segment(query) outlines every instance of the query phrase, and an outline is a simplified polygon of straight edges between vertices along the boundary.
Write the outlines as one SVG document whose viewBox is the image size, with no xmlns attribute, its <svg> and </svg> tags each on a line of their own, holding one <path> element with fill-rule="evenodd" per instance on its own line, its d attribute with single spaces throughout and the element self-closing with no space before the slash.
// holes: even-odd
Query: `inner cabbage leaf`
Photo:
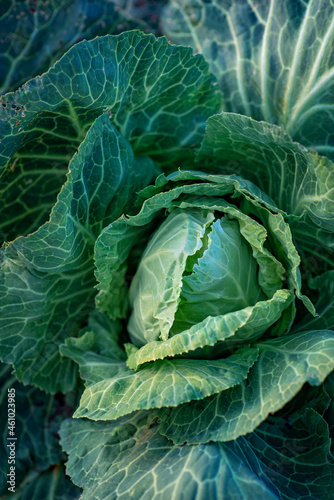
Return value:
<svg viewBox="0 0 334 500">
<path fill-rule="evenodd" d="M 203 320 L 208 316 L 216 316 L 238 310 L 253 304 L 265 298 L 258 282 L 258 265 L 252 254 L 251 248 L 242 236 L 239 229 L 238 222 L 234 220 L 229 220 L 226 216 L 212 223 L 212 229 L 208 236 L 208 248 L 194 266 L 191 274 L 184 276 L 179 306 L 175 316 L 175 320 L 172 329 L 172 333 L 178 333 Z"/>
</svg>

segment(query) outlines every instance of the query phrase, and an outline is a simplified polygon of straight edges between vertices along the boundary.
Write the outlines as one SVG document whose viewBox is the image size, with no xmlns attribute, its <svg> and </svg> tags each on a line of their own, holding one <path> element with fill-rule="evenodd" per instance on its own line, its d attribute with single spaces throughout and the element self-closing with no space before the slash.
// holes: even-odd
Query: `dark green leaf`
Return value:
<svg viewBox="0 0 334 500">
<path fill-rule="evenodd" d="M 194 156 L 190 144 L 199 144 L 203 135 L 206 118 L 219 107 L 221 96 L 213 88 L 214 78 L 209 72 L 207 64 L 201 56 L 194 57 L 190 48 L 170 46 L 165 38 L 157 39 L 152 35 L 145 35 L 137 30 L 115 36 L 107 36 L 81 42 L 71 49 L 46 73 L 29 81 L 15 92 L 3 96 L 0 111 L 0 138 L 1 142 L 0 163 L 2 170 L 2 210 L 5 215 L 1 221 L 3 237 L 9 239 L 37 228 L 47 217 L 62 183 L 68 162 L 84 138 L 88 129 L 96 118 L 106 110 L 123 136 L 130 141 L 137 155 L 149 155 L 171 166 L 179 158 Z M 35 225 L 36 205 L 40 213 Z M 192 126 L 189 132 L 189 122 Z"/>
<path fill-rule="evenodd" d="M 126 356 L 125 352 L 120 346 L 120 337 L 122 326 L 119 322 L 110 320 L 107 316 L 95 310 L 93 310 L 89 318 L 88 325 L 85 333 L 77 338 L 67 338 L 64 344 L 60 346 L 60 351 L 62 355 L 69 357 L 79 364 L 79 369 L 81 377 L 86 380 L 86 386 L 88 386 L 115 376 L 128 370 L 125 362 Z"/>
<path fill-rule="evenodd" d="M 73 416 L 78 417 L 87 417 L 94 420 L 113 420 L 136 410 L 167 407 L 174 407 L 189 401 L 201 399 L 234 386 L 246 378 L 249 370 L 256 360 L 258 355 L 257 349 L 246 348 L 223 360 L 196 360 L 190 359 L 160 360 L 150 364 L 135 372 L 131 370 L 113 374 L 112 379 L 108 373 L 108 366 L 105 367 L 106 375 L 104 379 L 96 378 L 96 383 L 92 384 L 83 392 L 79 407 Z"/>
<path fill-rule="evenodd" d="M 191 444 L 198 443 L 206 443 L 210 441 L 229 441 L 251 432 L 272 413 L 280 409 L 297 394 L 304 384 L 308 382 L 312 385 L 319 385 L 334 368 L 334 333 L 330 331 L 313 331 L 286 336 L 276 339 L 256 344 L 260 351 L 259 359 L 252 368 L 246 381 L 231 389 L 197 402 L 189 403 L 172 410 L 165 410 L 161 413 L 162 423 L 161 432 L 178 444 L 186 441 Z"/>
<path fill-rule="evenodd" d="M 174 43 L 189 45 L 204 55 L 212 71 L 218 78 L 223 91 L 226 111 L 240 113 L 256 119 L 280 125 L 297 141 L 334 159 L 334 57 L 332 48 L 334 41 L 334 6 L 331 0 L 297 0 L 291 1 L 259 0 L 255 2 L 219 0 L 213 2 L 205 0 L 171 0 L 163 18 L 164 31 Z"/>
<path fill-rule="evenodd" d="M 132 416 L 124 417 L 112 422 L 96 422 L 83 419 L 67 420 L 63 425 L 60 433 L 63 448 L 69 455 L 67 470 L 74 482 L 85 489 L 81 500 L 110 500 L 114 498 L 121 500 L 164 500 L 172 498 L 176 500 L 190 499 L 194 500 L 213 499 L 240 500 L 240 498 L 250 498 L 252 494 L 259 500 L 277 500 L 277 496 L 232 452 L 220 443 L 197 446 L 176 446 L 159 434 L 157 426 L 147 427 L 150 421 L 148 413 L 138 412 Z"/>
<path fill-rule="evenodd" d="M 116 1 L 101 2 L 97 0 L 40 0 L 36 2 L 29 0 L 3 0 L 0 11 L 0 94 L 14 90 L 31 78 L 46 71 L 74 44 L 84 39 L 91 39 L 98 35 L 115 34 L 138 27 L 145 28 L 145 23 L 141 22 L 140 17 L 130 19 L 130 15 L 124 9 L 120 13 Z"/>
<path fill-rule="evenodd" d="M 293 327 L 293 331 L 300 331 L 312 329 L 323 329 L 334 330 L 334 270 L 317 276 L 310 280 L 309 284 L 310 288 L 317 291 L 317 301 L 315 302 L 315 306 L 318 316 L 314 317 L 308 314 L 304 315 L 303 319 Z"/>
<path fill-rule="evenodd" d="M 67 337 L 75 333 L 92 306 L 91 302 L 94 295 L 93 252 L 95 240 L 104 225 L 122 213 L 123 207 L 137 189 L 146 184 L 152 170 L 151 162 L 142 158 L 136 162 L 130 145 L 116 130 L 106 115 L 102 115 L 93 125 L 70 164 L 68 178 L 59 196 L 48 223 L 26 238 L 22 237 L 5 247 L 2 252 L 1 289 L 1 326 L 0 343 L 2 360 L 13 363 L 17 377 L 26 383 L 32 383 L 52 393 L 71 390 L 76 382 L 77 370 L 70 358 L 61 358 L 58 347 Z"/>
<path fill-rule="evenodd" d="M 320 500 L 331 500 L 334 483 L 334 460 L 330 453 L 330 440 L 328 434 L 328 427 L 324 419 L 313 409 L 305 408 L 300 416 L 287 418 L 277 417 L 270 417 L 257 429 L 246 437 L 226 444 L 229 449 L 235 453 L 243 463 L 248 465 L 255 474 L 262 479 L 263 483 L 275 493 L 281 500 L 299 500 L 309 498 Z"/>
<path fill-rule="evenodd" d="M 33 471 L 28 475 L 25 481 L 14 494 L 10 493 L 7 498 L 10 500 L 39 500 L 43 499 L 52 500 L 80 500 L 81 496 L 81 489 L 76 486 L 65 473 L 63 464 L 59 464 L 47 471 L 40 473 Z"/>
<path fill-rule="evenodd" d="M 70 416 L 76 403 L 76 399 L 72 393 L 64 397 L 48 395 L 36 388 L 22 386 L 11 373 L 13 368 L 9 365 L 0 364 L 0 384 L 1 388 L 0 397 L 1 431 L 0 488 L 0 494 L 8 493 L 9 498 L 39 498 L 37 497 L 19 496 L 25 494 L 25 489 L 29 490 L 31 495 L 33 490 L 32 485 L 28 487 L 29 480 L 35 486 L 36 480 L 40 481 L 42 477 L 49 478 L 46 484 L 53 476 L 47 472 L 45 476 L 43 472 L 54 466 L 59 469 L 56 475 L 61 473 L 62 467 L 58 465 L 62 459 L 62 452 L 59 444 L 58 429 L 61 421 Z M 7 484 L 10 464 L 8 462 L 10 443 L 14 443 L 15 467 L 15 478 L 17 497 L 7 490 L 9 484 Z M 14 418 L 14 427 L 8 426 L 9 408 L 13 411 L 13 407 L 8 404 L 15 405 Z M 55 490 L 59 478 L 54 477 Z M 58 496 L 52 497 L 45 496 L 45 498 L 59 498 L 60 491 L 58 489 Z M 14 403 L 9 399 L 15 392 Z M 68 498 L 78 498 L 69 496 Z"/>
</svg>

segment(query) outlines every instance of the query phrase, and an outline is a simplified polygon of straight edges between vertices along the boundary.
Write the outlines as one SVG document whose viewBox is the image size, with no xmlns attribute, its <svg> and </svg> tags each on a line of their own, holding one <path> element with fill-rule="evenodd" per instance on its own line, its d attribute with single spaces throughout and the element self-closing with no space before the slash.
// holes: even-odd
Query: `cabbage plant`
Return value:
<svg viewBox="0 0 334 500">
<path fill-rule="evenodd" d="M 1 200 L 0 343 L 3 436 L 0 483 L 1 494 L 21 498 L 174 500 L 185 499 L 332 499 L 334 484 L 333 432 L 334 428 L 334 258 L 333 254 L 334 204 L 334 149 L 333 81 L 334 6 L 327 0 L 269 2 L 173 0 L 160 13 L 160 26 L 170 40 L 134 30 L 76 43 L 40 77 L 28 74 L 24 85 L 1 96 L 0 123 Z M 89 14 L 78 36 L 96 33 L 102 13 L 125 16 L 127 27 L 154 26 L 119 9 L 121 1 L 103 5 L 103 13 L 84 3 Z M 1 59 L 11 66 L 2 88 L 25 77 L 12 45 Z M 8 484 L 7 437 L 16 436 L 15 486 Z M 7 389 L 16 389 L 16 423 L 15 432 L 7 414 Z M 37 35 L 48 41 L 47 23 L 37 30 L 21 55 L 24 63 Z M 54 59 L 46 42 L 41 48 L 41 67 Z M 56 10 L 49 24 L 58 26 L 64 13 Z M 36 22 L 44 17 L 40 9 L 34 18 Z M 75 12 L 80 2 L 70 2 Z"/>
</svg>

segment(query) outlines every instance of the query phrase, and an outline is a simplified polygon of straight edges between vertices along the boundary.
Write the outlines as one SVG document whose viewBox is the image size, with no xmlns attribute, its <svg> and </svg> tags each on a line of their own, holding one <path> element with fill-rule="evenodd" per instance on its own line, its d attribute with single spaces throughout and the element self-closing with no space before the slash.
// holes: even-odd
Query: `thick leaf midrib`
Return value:
<svg viewBox="0 0 334 500">
<path fill-rule="evenodd" d="M 80 142 L 84 140 L 86 133 L 86 129 L 81 127 L 79 118 L 71 101 L 67 99 L 63 99 L 67 102 L 67 105 L 69 110 L 70 116 L 67 116 L 68 119 L 69 117 L 72 124 L 73 124 L 75 129 L 77 132 L 77 138 Z M 88 79 L 87 82 L 88 84 Z"/>
<path fill-rule="evenodd" d="M 242 101 L 244 107 L 245 113 L 248 117 L 250 114 L 250 108 L 248 100 L 246 95 L 244 83 L 245 79 L 243 76 L 243 65 L 241 64 L 242 56 L 240 48 L 238 42 L 238 37 L 236 37 L 235 32 L 231 18 L 229 12 L 224 9 L 222 9 L 225 13 L 228 24 L 232 35 L 237 56 L 236 72 L 238 77 L 237 80 L 238 88 L 241 95 Z"/>
<path fill-rule="evenodd" d="M 293 122 L 290 125 L 288 122 L 287 126 L 290 134 L 293 135 L 297 132 L 300 127 L 314 112 L 315 111 L 325 111 L 334 109 L 334 105 L 328 104 L 316 104 L 309 108 L 303 113 L 299 116 L 297 121 Z M 311 149 L 317 149 L 319 148 L 324 149 L 325 145 L 319 145 L 313 144 Z"/>
<path fill-rule="evenodd" d="M 184 10 L 179 8 L 178 4 L 173 0 L 172 1 L 181 14 L 183 18 L 189 29 L 189 31 L 194 39 L 197 50 L 201 50 L 202 46 L 202 45 L 199 39 L 196 34 L 196 31 L 192 29 L 191 22 L 190 24 L 188 16 L 186 16 Z"/>
<path fill-rule="evenodd" d="M 300 98 L 292 109 L 292 113 L 291 114 L 290 119 L 286 126 L 287 131 L 292 132 L 294 123 L 296 121 L 295 119 L 303 108 L 304 108 L 308 101 L 310 101 L 314 96 L 315 93 L 316 95 L 327 82 L 329 80 L 334 76 L 334 69 L 329 71 L 322 76 L 317 83 L 313 88 L 307 95 L 303 97 L 303 99 Z M 314 108 L 311 106 L 310 110 Z"/>
<path fill-rule="evenodd" d="M 306 85 L 303 89 L 303 92 L 306 94 L 309 89 L 312 85 L 317 75 L 317 73 L 320 68 L 323 56 L 328 45 L 329 40 L 332 32 L 334 28 L 334 18 L 328 29 L 322 41 L 320 50 L 319 51 L 315 60 L 315 63 L 313 64 L 311 73 L 308 81 Z"/>
<path fill-rule="evenodd" d="M 263 40 L 261 50 L 260 69 L 261 67 L 261 84 L 262 104 L 263 114 L 266 121 L 273 123 L 274 121 L 272 117 L 271 110 L 269 104 L 271 101 L 272 95 L 269 96 L 268 81 L 269 81 L 268 74 L 268 56 L 267 48 L 269 28 L 270 28 L 272 17 L 272 13 L 274 5 L 275 0 L 271 0 L 269 8 L 268 19 L 263 23 L 265 27 L 264 30 Z M 249 111 L 246 116 L 250 116 L 253 114 Z"/>
<path fill-rule="evenodd" d="M 56 160 L 60 160 L 65 161 L 67 164 L 72 157 L 72 154 L 70 153 L 67 155 L 51 155 L 47 153 L 48 154 L 39 154 L 31 153 L 33 154 L 25 153 L 17 153 L 14 158 L 25 159 L 30 159 L 28 158 L 35 159 Z M 52 169 L 50 169 L 50 173 L 52 173 Z"/>
<path fill-rule="evenodd" d="M 81 142 L 82 142 L 80 138 L 78 137 L 67 136 L 55 131 L 56 130 L 48 130 L 38 127 L 34 127 L 33 129 L 33 133 L 38 132 L 40 132 L 44 134 L 47 133 L 47 135 L 55 138 L 64 140 L 68 142 L 69 141 L 72 143 L 77 143 L 79 146 Z M 53 112 L 58 116 L 63 116 L 67 118 L 69 117 L 67 116 L 57 112 Z"/>
<path fill-rule="evenodd" d="M 30 209 L 26 211 L 26 214 L 33 214 L 33 213 L 41 211 L 41 209 L 51 209 L 53 204 L 49 203 L 43 203 L 45 204 L 40 204 L 35 207 L 34 209 Z M 15 217 L 12 217 L 10 220 L 2 222 L 2 227 L 10 226 L 14 222 L 21 220 L 25 216 L 22 214 L 20 214 Z M 30 228 L 30 227 L 34 227 L 32 222 L 28 228 L 28 233 Z M 12 202 L 13 205 L 16 202 Z"/>
<path fill-rule="evenodd" d="M 96 237 L 90 230 L 81 223 L 71 214 L 68 215 L 69 220 L 71 220 L 75 226 L 83 236 L 85 240 L 90 240 L 90 245 L 88 246 L 91 246 L 95 244 L 97 238 Z"/>
<path fill-rule="evenodd" d="M 15 60 L 14 65 L 12 62 L 10 69 L 7 74 L 2 86 L 0 89 L 0 95 L 4 93 L 7 89 L 10 83 L 12 77 L 15 71 L 18 64 L 26 55 L 28 53 L 36 35 L 38 34 L 37 15 L 33 16 L 34 24 L 34 28 L 31 34 L 30 36 L 29 34 L 29 39 L 24 48 L 20 51 L 19 55 L 15 58 Z"/>
<path fill-rule="evenodd" d="M 296 355 L 296 351 L 290 350 L 287 348 L 282 349 L 277 347 L 270 346 L 265 343 L 257 343 L 253 345 L 257 347 L 258 347 L 263 351 L 268 351 L 277 352 L 284 355 Z M 311 350 L 303 350 L 299 349 L 298 352 L 297 356 L 302 355 L 313 355 L 317 354 L 317 351 Z M 322 351 L 322 355 L 326 356 L 327 357 L 330 362 L 332 358 L 328 355 L 327 355 L 325 351 Z M 334 341 L 333 343 L 333 348 L 329 347 L 326 349 L 329 351 L 333 350 L 334 352 Z M 312 344 L 312 348 L 318 344 L 316 343 L 317 344 Z M 319 340 L 319 344 L 323 342 L 323 340 Z M 306 333 L 309 330 L 305 330 Z"/>
<path fill-rule="evenodd" d="M 307 6 L 301 26 L 299 30 L 297 43 L 296 43 L 291 66 L 290 70 L 288 73 L 288 79 L 286 84 L 286 88 L 283 100 L 283 109 L 286 116 L 290 115 L 288 112 L 290 110 L 291 94 L 294 86 L 296 69 L 298 66 L 300 59 L 300 57 L 303 52 L 301 48 L 304 41 L 304 37 L 307 32 L 306 28 L 309 18 L 309 12 L 311 9 L 314 0 L 310 0 Z"/>
</svg>

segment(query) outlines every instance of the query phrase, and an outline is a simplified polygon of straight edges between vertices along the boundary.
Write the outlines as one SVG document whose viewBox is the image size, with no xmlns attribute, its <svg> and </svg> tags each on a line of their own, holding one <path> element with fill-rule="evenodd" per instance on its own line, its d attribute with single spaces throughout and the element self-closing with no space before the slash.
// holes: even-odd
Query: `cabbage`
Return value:
<svg viewBox="0 0 334 500">
<path fill-rule="evenodd" d="M 0 236 L 3 242 L 0 254 L 0 378 L 3 389 L 0 402 L 3 434 L 0 474 L 0 493 L 18 498 L 174 500 L 234 499 L 332 499 L 334 489 L 333 448 L 334 412 L 334 268 L 333 245 L 334 215 L 334 155 L 333 72 L 334 8 L 330 0 L 280 1 L 173 0 L 168 2 L 136 2 L 84 0 L 37 2 L 5 2 L 0 16 L 0 166 Z M 168 36 L 156 39 L 160 29 Z"/>
</svg>

